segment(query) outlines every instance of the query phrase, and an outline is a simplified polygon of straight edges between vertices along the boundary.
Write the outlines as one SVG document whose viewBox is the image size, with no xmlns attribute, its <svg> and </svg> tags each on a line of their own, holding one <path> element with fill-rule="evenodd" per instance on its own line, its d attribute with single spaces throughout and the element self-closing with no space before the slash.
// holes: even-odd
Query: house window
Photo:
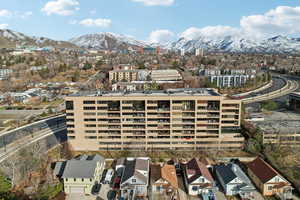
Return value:
<svg viewBox="0 0 300 200">
<path fill-rule="evenodd" d="M 136 183 L 136 179 L 132 179 L 132 183 Z"/>
<path fill-rule="evenodd" d="M 268 190 L 272 190 L 273 187 L 272 186 L 268 186 Z"/>
<path fill-rule="evenodd" d="M 76 178 L 74 178 L 74 182 L 76 182 Z"/>
<path fill-rule="evenodd" d="M 68 179 L 66 177 L 65 182 L 68 182 Z"/>
<path fill-rule="evenodd" d="M 200 178 L 200 183 L 204 183 L 205 181 L 205 179 L 204 178 Z"/>
<path fill-rule="evenodd" d="M 90 182 L 92 182 L 92 179 L 90 179 Z"/>
<path fill-rule="evenodd" d="M 84 179 L 82 177 L 82 182 L 84 182 Z"/>
<path fill-rule="evenodd" d="M 160 186 L 156 186 L 156 190 L 159 191 L 160 191 L 161 187 Z"/>
<path fill-rule="evenodd" d="M 193 186 L 192 189 L 193 191 L 197 191 L 198 190 L 198 186 Z"/>
</svg>

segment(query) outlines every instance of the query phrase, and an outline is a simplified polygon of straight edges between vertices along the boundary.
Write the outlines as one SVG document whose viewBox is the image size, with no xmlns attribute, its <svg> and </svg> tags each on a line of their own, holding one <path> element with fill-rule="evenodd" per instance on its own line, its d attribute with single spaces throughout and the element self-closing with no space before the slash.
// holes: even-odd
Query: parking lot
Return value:
<svg viewBox="0 0 300 200">
<path fill-rule="evenodd" d="M 288 133 L 295 133 L 300 132 L 300 114 L 295 112 L 286 110 L 281 110 L 283 111 L 277 111 L 266 113 L 260 113 L 259 115 L 263 117 L 265 121 L 261 121 L 253 122 L 254 125 L 258 127 L 262 130 L 266 132 L 273 133 L 278 133 L 278 132 L 283 134 Z"/>
</svg>

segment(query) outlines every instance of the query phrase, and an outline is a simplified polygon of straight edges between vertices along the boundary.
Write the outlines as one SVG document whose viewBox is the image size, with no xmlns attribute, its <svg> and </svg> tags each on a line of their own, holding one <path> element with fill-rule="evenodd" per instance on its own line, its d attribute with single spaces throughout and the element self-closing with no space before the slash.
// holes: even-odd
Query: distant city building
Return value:
<svg viewBox="0 0 300 200">
<path fill-rule="evenodd" d="M 300 112 L 300 93 L 298 92 L 293 92 L 295 93 L 291 93 L 289 96 L 289 105 L 292 110 Z"/>
<path fill-rule="evenodd" d="M 227 87 L 239 87 L 244 85 L 251 79 L 255 78 L 256 72 L 256 70 L 248 69 L 200 69 L 199 74 L 208 77 L 210 82 L 216 84 L 217 87 L 222 87 L 220 88 Z"/>
<path fill-rule="evenodd" d="M 204 49 L 200 48 L 197 48 L 195 51 L 195 56 L 202 56 L 203 58 L 204 54 Z"/>
<path fill-rule="evenodd" d="M 180 51 L 180 55 L 183 56 L 185 56 L 185 49 L 181 49 Z"/>
<path fill-rule="evenodd" d="M 9 69 L 0 69 L 0 80 L 4 80 L 8 78 L 9 77 L 12 72 L 13 74 L 13 70 Z"/>
<path fill-rule="evenodd" d="M 66 99 L 66 109 L 68 136 L 70 144 L 74 150 L 83 151 L 94 151 L 109 150 L 113 151 L 126 150 L 180 150 L 225 149 L 241 149 L 244 144 L 244 139 L 240 132 L 241 101 L 230 99 L 217 93 L 215 89 L 198 88 L 200 89 L 173 89 L 161 91 L 125 92 L 97 92 L 69 95 Z"/>
<path fill-rule="evenodd" d="M 160 47 L 155 48 L 151 47 L 142 47 L 141 50 L 141 54 L 155 54 L 159 55 L 161 50 L 160 51 Z"/>
<path fill-rule="evenodd" d="M 109 81 L 110 83 L 117 82 L 121 82 L 119 81 L 126 82 L 137 81 L 138 79 L 138 70 L 113 70 L 109 72 Z"/>
<path fill-rule="evenodd" d="M 248 75 L 220 75 L 218 76 L 210 76 L 209 78 L 211 83 L 215 83 L 217 87 L 223 87 L 221 88 L 230 87 L 239 87 L 246 84 L 246 83 L 250 78 L 250 76 Z"/>
<path fill-rule="evenodd" d="M 151 80 L 154 81 L 175 81 L 182 80 L 182 77 L 180 73 L 176 70 L 152 70 L 151 73 Z"/>
</svg>

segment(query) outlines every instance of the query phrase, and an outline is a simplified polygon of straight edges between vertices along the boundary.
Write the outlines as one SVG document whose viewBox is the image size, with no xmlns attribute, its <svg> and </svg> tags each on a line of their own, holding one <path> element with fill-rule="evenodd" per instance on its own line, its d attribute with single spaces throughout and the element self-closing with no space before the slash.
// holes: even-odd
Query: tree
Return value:
<svg viewBox="0 0 300 200">
<path fill-rule="evenodd" d="M 83 67 L 83 70 L 88 70 L 92 68 L 92 65 L 90 63 L 86 62 Z"/>
<path fill-rule="evenodd" d="M 80 78 L 80 73 L 77 69 L 77 72 L 76 70 L 72 78 L 72 82 L 78 82 Z"/>
<path fill-rule="evenodd" d="M 275 101 L 269 100 L 267 101 L 262 104 L 262 108 L 266 110 L 271 111 L 278 109 L 278 105 Z"/>
</svg>

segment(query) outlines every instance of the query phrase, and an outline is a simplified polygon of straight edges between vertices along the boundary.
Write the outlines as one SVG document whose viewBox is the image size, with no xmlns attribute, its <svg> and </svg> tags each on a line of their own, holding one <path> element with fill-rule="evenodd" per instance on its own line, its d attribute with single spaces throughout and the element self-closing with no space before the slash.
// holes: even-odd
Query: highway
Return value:
<svg viewBox="0 0 300 200">
<path fill-rule="evenodd" d="M 0 136 L 0 163 L 2 162 L 10 156 L 22 149 L 32 144 L 45 139 L 47 140 L 46 148 L 48 149 L 52 147 L 58 143 L 63 142 L 67 140 L 66 129 L 65 116 L 63 115 L 58 116 L 36 122 L 19 128 L 2 134 Z"/>
<path fill-rule="evenodd" d="M 272 87 L 268 88 L 265 90 L 261 91 L 258 93 L 251 93 L 251 94 L 247 96 L 242 98 L 242 103 L 247 104 L 258 102 L 275 99 L 289 94 L 290 93 L 298 90 L 300 85 L 299 86 L 299 82 L 294 79 L 290 77 L 285 77 L 281 76 L 283 77 L 273 77 L 273 83 Z"/>
</svg>

